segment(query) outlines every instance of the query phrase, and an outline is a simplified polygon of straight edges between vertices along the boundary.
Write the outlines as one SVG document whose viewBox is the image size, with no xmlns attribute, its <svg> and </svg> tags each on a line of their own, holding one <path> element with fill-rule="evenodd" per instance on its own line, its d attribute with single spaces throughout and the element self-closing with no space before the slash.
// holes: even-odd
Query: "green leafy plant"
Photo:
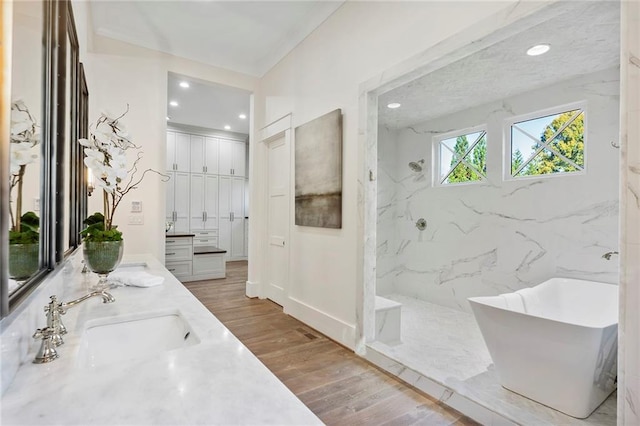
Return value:
<svg viewBox="0 0 640 426">
<path fill-rule="evenodd" d="M 112 225 L 110 229 L 105 230 L 105 219 L 103 213 L 97 212 L 86 218 L 83 222 L 86 227 L 80 234 L 83 237 L 84 241 L 94 242 L 117 241 L 122 241 L 122 232 L 118 231 L 116 226 Z"/>
<path fill-rule="evenodd" d="M 9 244 L 33 244 L 39 242 L 39 218 L 34 212 L 30 211 L 22 215 L 20 219 L 20 230 L 12 229 L 9 232 Z"/>
</svg>

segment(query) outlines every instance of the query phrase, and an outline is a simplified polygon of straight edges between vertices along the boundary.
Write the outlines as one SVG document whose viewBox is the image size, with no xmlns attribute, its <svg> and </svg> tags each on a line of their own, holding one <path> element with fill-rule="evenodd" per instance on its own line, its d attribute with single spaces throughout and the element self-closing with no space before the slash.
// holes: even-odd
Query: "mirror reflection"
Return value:
<svg viewBox="0 0 640 426">
<path fill-rule="evenodd" d="M 9 295 L 18 289 L 34 274 L 39 270 L 40 260 L 39 252 L 40 240 L 40 187 L 41 176 L 40 136 L 42 113 L 42 82 L 43 22 L 44 18 L 42 4 L 38 2 L 15 2 L 13 6 L 14 21 L 13 32 L 12 63 L 10 163 L 10 221 L 9 244 Z"/>
</svg>

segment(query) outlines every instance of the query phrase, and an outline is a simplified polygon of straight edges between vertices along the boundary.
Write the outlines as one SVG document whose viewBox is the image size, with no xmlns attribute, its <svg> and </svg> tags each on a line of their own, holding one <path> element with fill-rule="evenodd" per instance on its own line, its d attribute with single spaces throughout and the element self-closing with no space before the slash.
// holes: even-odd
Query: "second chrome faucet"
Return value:
<svg viewBox="0 0 640 426">
<path fill-rule="evenodd" d="M 92 297 L 101 297 L 104 303 L 112 303 L 116 300 L 109 292 L 103 290 L 92 292 L 72 301 L 60 303 L 55 295 L 50 296 L 50 302 L 44 309 L 47 316 L 47 320 L 46 327 L 42 329 L 37 329 L 33 336 L 36 339 L 42 339 L 41 346 L 33 362 L 36 363 L 44 363 L 52 361 L 58 358 L 56 347 L 64 343 L 62 336 L 67 333 L 66 328 L 62 322 L 61 315 L 64 315 L 68 309 Z"/>
</svg>

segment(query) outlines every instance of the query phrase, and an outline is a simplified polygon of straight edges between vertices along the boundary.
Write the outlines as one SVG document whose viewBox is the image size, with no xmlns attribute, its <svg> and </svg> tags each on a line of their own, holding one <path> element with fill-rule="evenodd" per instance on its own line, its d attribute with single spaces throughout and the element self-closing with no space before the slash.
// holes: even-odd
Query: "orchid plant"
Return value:
<svg viewBox="0 0 640 426">
<path fill-rule="evenodd" d="M 86 241 L 122 241 L 122 234 L 113 223 L 114 214 L 124 196 L 132 190 L 137 188 L 148 172 L 156 173 L 168 179 L 168 177 L 152 169 L 146 169 L 137 178 L 138 164 L 142 157 L 142 152 L 138 152 L 131 168 L 127 169 L 127 150 L 141 148 L 132 142 L 125 126 L 121 120 L 129 111 L 128 104 L 126 111 L 115 118 L 107 112 L 102 112 L 100 117 L 94 125 L 90 126 L 88 139 L 79 139 L 79 143 L 84 147 L 85 158 L 84 162 L 96 178 L 95 186 L 103 189 L 103 213 L 95 213 L 85 220 L 86 228 L 80 233 Z"/>
<path fill-rule="evenodd" d="M 10 208 L 11 226 L 9 238 L 11 244 L 26 244 L 39 242 L 39 220 L 36 214 L 32 212 L 28 212 L 22 215 L 22 198 L 24 177 L 27 165 L 37 160 L 38 156 L 37 146 L 40 141 L 40 137 L 35 119 L 23 101 L 19 99 L 12 102 L 11 109 L 10 164 L 10 193 L 16 188 L 17 193 L 15 201 L 15 212 Z"/>
</svg>

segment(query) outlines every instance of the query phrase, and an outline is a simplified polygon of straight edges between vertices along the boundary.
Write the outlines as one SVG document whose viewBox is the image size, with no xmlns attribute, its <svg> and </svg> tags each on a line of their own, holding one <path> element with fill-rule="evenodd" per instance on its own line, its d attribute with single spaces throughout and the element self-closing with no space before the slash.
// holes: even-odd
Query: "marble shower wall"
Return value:
<svg viewBox="0 0 640 426">
<path fill-rule="evenodd" d="M 494 295 L 536 285 L 550 277 L 568 277 L 618 283 L 618 259 L 604 260 L 602 254 L 618 249 L 618 210 L 619 150 L 611 146 L 619 139 L 619 72 L 617 68 L 578 77 L 550 86 L 399 130 L 379 129 L 378 168 L 377 294 L 397 293 L 470 312 L 466 297 Z M 585 174 L 514 180 L 503 180 L 503 123 L 507 118 L 578 101 L 586 101 Z M 484 183 L 434 186 L 432 137 L 437 134 L 483 124 L 487 126 L 487 179 Z M 417 174 L 410 171 L 407 163 L 425 158 L 424 173 Z M 419 231 L 414 224 L 421 217 L 429 223 L 425 231 Z"/>
</svg>

